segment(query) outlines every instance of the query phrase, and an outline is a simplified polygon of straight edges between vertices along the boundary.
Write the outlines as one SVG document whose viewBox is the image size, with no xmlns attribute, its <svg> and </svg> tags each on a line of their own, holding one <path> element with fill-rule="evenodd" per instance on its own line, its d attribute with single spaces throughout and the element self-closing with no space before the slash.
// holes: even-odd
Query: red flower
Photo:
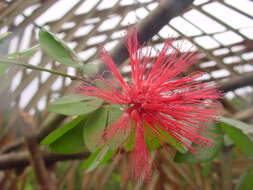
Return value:
<svg viewBox="0 0 253 190">
<path fill-rule="evenodd" d="M 133 33 L 128 32 L 127 44 L 130 60 L 132 78 L 130 82 L 126 82 L 117 67 L 108 53 L 102 47 L 102 59 L 109 68 L 113 76 L 114 80 L 104 78 L 100 76 L 99 78 L 103 81 L 105 88 L 100 88 L 87 83 L 80 87 L 78 92 L 89 96 L 101 98 L 113 104 L 125 105 L 125 109 L 122 115 L 118 120 L 107 127 L 106 131 L 107 139 L 111 139 L 118 133 L 135 129 L 135 137 L 133 153 L 133 165 L 135 177 L 140 177 L 143 171 L 146 178 L 150 175 L 150 162 L 145 137 L 154 137 L 160 141 L 165 139 L 165 134 L 172 137 L 191 151 L 194 152 L 193 144 L 203 146 L 212 144 L 211 140 L 204 136 L 206 124 L 211 122 L 217 117 L 219 105 L 217 99 L 221 96 L 216 90 L 217 87 L 212 86 L 208 83 L 200 83 L 198 79 L 203 73 L 196 73 L 186 76 L 178 76 L 184 72 L 193 64 L 196 59 L 196 53 L 192 52 L 181 55 L 180 51 L 174 48 L 170 40 L 166 41 L 164 46 L 155 60 L 151 60 L 150 51 L 143 57 L 139 49 L 136 28 Z M 168 50 L 172 52 L 167 55 Z"/>
</svg>

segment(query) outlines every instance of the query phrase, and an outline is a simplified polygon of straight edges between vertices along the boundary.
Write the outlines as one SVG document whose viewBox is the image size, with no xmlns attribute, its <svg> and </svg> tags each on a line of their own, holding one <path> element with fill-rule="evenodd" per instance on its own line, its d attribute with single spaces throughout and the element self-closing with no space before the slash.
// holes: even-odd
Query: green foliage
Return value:
<svg viewBox="0 0 253 190">
<path fill-rule="evenodd" d="M 116 135 L 112 137 L 112 139 L 110 141 L 110 149 L 114 150 L 118 148 L 118 147 L 122 145 L 122 144 L 127 138 L 130 134 L 129 135 L 130 131 L 129 130 L 123 131 L 119 130 Z M 111 106 L 105 106 L 108 112 L 108 117 L 107 126 L 114 122 L 114 121 L 118 120 L 120 116 L 121 116 L 123 111 L 121 109 L 119 105 L 113 105 Z"/>
<path fill-rule="evenodd" d="M 82 66 L 83 75 L 84 74 L 90 76 L 95 75 L 99 70 L 99 64 L 95 62 L 90 62 L 92 63 L 88 63 Z"/>
<path fill-rule="evenodd" d="M 148 134 L 149 132 L 147 134 L 147 131 L 151 131 L 151 128 L 150 130 L 148 126 L 145 130 L 145 134 L 144 136 L 145 140 L 148 150 L 152 152 L 153 151 L 157 149 L 157 148 L 161 146 L 161 145 L 157 139 L 154 135 Z"/>
<path fill-rule="evenodd" d="M 81 167 L 85 169 L 86 169 L 87 172 L 89 172 L 93 170 L 100 165 L 103 164 L 107 163 L 112 157 L 114 153 L 114 151 L 110 150 L 109 146 L 105 146 L 97 148 L 96 149 L 92 154 L 91 154 L 87 160 L 85 160 Z"/>
<path fill-rule="evenodd" d="M 64 154 L 71 154 L 76 153 L 83 152 L 85 148 L 85 145 L 82 138 L 82 134 L 83 124 L 79 124 L 74 128 L 66 133 L 51 144 L 49 145 L 49 149 L 52 153 L 53 152 Z"/>
<path fill-rule="evenodd" d="M 5 73 L 6 70 L 8 69 L 9 65 L 1 63 L 0 64 L 0 76 Z M 10 32 L 5 32 L 7 33 L 0 34 L 0 43 L 3 43 L 3 39 L 7 37 L 12 33 Z"/>
<path fill-rule="evenodd" d="M 52 132 L 46 137 L 42 140 L 40 144 L 43 145 L 49 145 L 51 144 L 61 137 L 69 131 L 75 127 L 86 118 L 87 118 L 87 115 L 82 115 L 77 117 L 73 120 L 66 124 L 61 127 L 60 127 Z"/>
<path fill-rule="evenodd" d="M 179 163 L 193 163 L 206 162 L 210 161 L 216 157 L 220 151 L 223 143 L 223 138 L 222 133 L 220 129 L 217 125 L 213 125 L 209 127 L 213 129 L 210 131 L 214 134 L 212 135 L 207 135 L 207 137 L 213 140 L 213 143 L 211 147 L 206 147 L 194 146 L 197 152 L 198 153 L 194 154 L 189 151 L 187 153 L 183 153 L 177 152 L 173 160 Z"/>
<path fill-rule="evenodd" d="M 92 164 L 98 155 L 102 148 L 101 147 L 97 147 L 96 150 L 93 151 L 87 159 L 83 162 L 81 166 L 83 169 L 88 169 L 91 165 L 92 167 Z"/>
<path fill-rule="evenodd" d="M 244 123 L 237 120 L 222 117 L 221 120 L 220 124 L 222 128 L 224 131 L 233 142 L 244 154 L 250 158 L 253 158 L 253 151 L 252 146 L 253 148 L 253 142 L 250 138 L 250 134 L 252 134 L 252 127 Z"/>
<path fill-rule="evenodd" d="M 135 129 L 133 126 L 132 129 L 130 133 L 130 136 L 127 143 L 125 144 L 124 149 L 127 151 L 132 151 L 134 147 L 135 137 Z"/>
<path fill-rule="evenodd" d="M 100 99 L 93 97 L 86 96 L 77 94 L 75 94 L 71 95 L 62 97 L 51 103 L 48 107 L 48 111 L 57 113 L 65 115 L 77 115 L 88 114 L 96 110 L 101 106 L 103 101 Z"/>
<path fill-rule="evenodd" d="M 46 30 L 42 29 L 39 33 L 39 41 L 42 48 L 47 54 L 55 60 L 65 65 L 77 68 L 81 66 L 82 64 L 81 60 L 78 57 L 75 53 L 75 52 L 70 49 L 62 40 L 57 37 L 52 33 Z"/>
<path fill-rule="evenodd" d="M 109 125 L 118 119 L 122 113 L 119 106 L 115 105 L 111 105 L 109 106 L 105 106 L 98 109 L 97 111 L 90 115 L 85 124 L 85 126 L 83 129 L 83 136 L 85 143 L 88 148 L 92 153 L 88 159 L 82 164 L 82 167 L 87 169 L 87 172 L 91 171 L 101 164 L 104 164 L 108 162 L 112 157 L 116 150 L 122 143 L 126 138 L 126 134 L 122 135 L 118 134 L 110 140 L 110 144 L 104 144 L 103 139 L 104 129 Z"/>
<path fill-rule="evenodd" d="M 13 53 L 8 55 L 8 58 L 13 59 L 15 59 L 23 57 L 31 57 L 40 47 L 40 45 L 38 44 L 34 46 L 33 46 L 22 51 Z"/>
<path fill-rule="evenodd" d="M 186 149 L 181 143 L 176 141 L 172 136 L 165 131 L 164 131 L 157 127 L 157 129 L 160 133 L 162 135 L 162 139 L 167 143 L 174 147 L 175 148 L 180 152 L 182 153 L 186 153 L 187 150 Z"/>
<path fill-rule="evenodd" d="M 225 123 L 231 126 L 241 130 L 245 135 L 248 135 L 253 134 L 253 126 L 247 124 L 241 121 L 229 118 L 223 117 L 221 117 L 220 120 L 221 124 Z"/>
<path fill-rule="evenodd" d="M 104 132 L 104 128 L 106 127 L 107 122 L 108 114 L 107 110 L 103 108 L 99 108 L 99 109 L 92 114 L 91 114 L 87 120 L 83 129 L 83 138 L 86 145 L 90 151 L 94 151 L 99 144 L 101 145 L 103 143 L 102 138 Z"/>
<path fill-rule="evenodd" d="M 49 150 L 53 152 L 59 153 L 66 154 L 78 153 L 83 151 L 85 146 L 83 141 L 82 134 L 83 127 L 86 117 L 86 115 L 82 116 L 80 116 L 76 118 L 70 122 L 54 131 L 45 138 L 41 143 L 41 144 L 45 145 L 45 144 L 49 145 Z"/>
<path fill-rule="evenodd" d="M 253 188 L 253 166 L 252 166 L 246 170 L 241 176 L 238 183 L 237 184 L 235 188 L 235 190 L 252 190 Z"/>
<path fill-rule="evenodd" d="M 108 111 L 108 125 L 115 121 L 120 117 L 123 112 L 120 106 L 118 105 L 107 105 L 103 107 Z"/>
</svg>

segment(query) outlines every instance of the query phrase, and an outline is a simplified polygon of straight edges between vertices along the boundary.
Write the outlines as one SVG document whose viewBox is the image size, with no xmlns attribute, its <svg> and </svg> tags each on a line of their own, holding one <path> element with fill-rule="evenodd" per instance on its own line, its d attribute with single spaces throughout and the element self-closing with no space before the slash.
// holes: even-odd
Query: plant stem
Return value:
<svg viewBox="0 0 253 190">
<path fill-rule="evenodd" d="M 59 72 L 54 70 L 48 69 L 41 67 L 28 64 L 15 60 L 5 59 L 0 59 L 0 63 L 6 64 L 10 64 L 19 66 L 35 70 L 43 71 L 48 72 L 55 75 L 61 76 L 66 78 L 70 78 L 72 80 L 78 80 L 85 81 L 85 79 L 81 77 L 70 75 L 66 73 Z"/>
</svg>

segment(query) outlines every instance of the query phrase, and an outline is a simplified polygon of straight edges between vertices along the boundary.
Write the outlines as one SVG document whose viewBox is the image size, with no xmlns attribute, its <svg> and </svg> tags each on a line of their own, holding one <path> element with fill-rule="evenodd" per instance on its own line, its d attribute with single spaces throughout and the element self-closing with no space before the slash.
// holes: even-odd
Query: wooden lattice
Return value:
<svg viewBox="0 0 253 190">
<path fill-rule="evenodd" d="M 200 52 L 200 61 L 191 69 L 206 72 L 202 79 L 208 81 L 214 81 L 223 85 L 226 93 L 223 103 L 228 115 L 251 122 L 252 108 L 253 54 L 253 24 L 252 3 L 248 0 L 243 0 L 249 4 L 249 8 L 240 6 L 233 0 L 196 0 L 193 4 L 163 26 L 161 30 L 146 44 L 154 46 L 158 51 L 164 41 L 169 37 L 175 39 L 175 48 L 177 48 L 176 42 L 185 48 L 189 47 Z M 70 4 L 68 0 L 2 0 L 0 4 L 0 33 L 11 30 L 12 34 L 0 45 L 0 54 L 4 55 L 8 53 L 22 50 L 37 43 L 37 32 L 40 27 L 44 27 L 55 33 L 65 41 L 77 52 L 85 64 L 90 63 L 98 59 L 99 51 L 99 46 L 103 45 L 108 50 L 113 50 L 121 40 L 129 26 L 140 23 L 156 10 L 162 0 L 76 0 Z M 35 116 L 40 132 L 37 138 L 42 139 L 48 132 L 46 127 L 55 124 L 54 129 L 61 124 L 65 117 L 47 113 L 46 109 L 47 104 L 57 97 L 67 93 L 69 89 L 75 86 L 76 82 L 46 73 L 16 67 L 12 67 L 7 76 L 1 77 L 1 81 L 5 81 L 4 85 L 0 87 L 0 98 L 1 113 L 10 112 L 13 117 L 7 124 L 8 127 L 4 128 L 3 135 L 18 127 L 15 121 L 19 114 L 18 110 L 24 110 Z M 66 72 L 75 75 L 77 71 L 53 61 L 39 50 L 31 59 L 27 60 L 27 63 Z M 168 188 L 179 188 L 178 179 L 184 176 L 184 172 L 190 172 L 188 167 L 177 170 L 172 162 L 170 168 L 164 164 L 160 166 L 164 177 L 170 184 L 163 184 Z M 7 152 L 18 147 L 23 143 L 21 138 L 0 151 Z M 93 173 L 86 175 L 90 178 L 94 175 L 102 175 L 102 171 L 116 167 L 114 162 L 106 168 L 101 168 Z M 149 188 L 153 189 L 162 180 L 154 177 L 155 181 L 151 183 Z M 186 175 L 186 182 L 192 184 L 189 188 L 196 189 L 195 185 Z M 129 73 L 127 66 L 122 65 L 122 70 L 127 77 Z M 161 151 L 161 155 L 170 156 L 165 152 Z M 171 4 L 176 4 L 176 0 L 170 0 Z M 54 13 L 59 17 L 51 19 Z M 234 174 L 238 176 L 238 167 Z M 136 183 L 136 189 L 141 185 Z M 212 29 L 206 25 L 213 25 Z"/>
</svg>

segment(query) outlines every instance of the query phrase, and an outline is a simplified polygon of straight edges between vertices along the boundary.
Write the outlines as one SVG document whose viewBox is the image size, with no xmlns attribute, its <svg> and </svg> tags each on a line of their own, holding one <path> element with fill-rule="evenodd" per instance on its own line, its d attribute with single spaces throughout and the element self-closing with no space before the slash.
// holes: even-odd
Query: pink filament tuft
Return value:
<svg viewBox="0 0 253 190">
<path fill-rule="evenodd" d="M 134 176 L 137 178 L 143 174 L 147 180 L 150 176 L 151 166 L 147 146 L 145 140 L 145 132 L 144 127 L 148 126 L 156 138 L 163 139 L 161 131 L 165 132 L 189 149 L 190 151 L 195 152 L 192 144 L 196 144 L 200 146 L 212 146 L 212 140 L 203 135 L 208 133 L 205 126 L 210 123 L 219 116 L 218 108 L 219 104 L 217 100 L 222 96 L 218 91 L 216 86 L 212 86 L 208 83 L 200 83 L 197 79 L 201 77 L 204 73 L 194 73 L 187 76 L 179 77 L 180 74 L 191 66 L 196 60 L 196 52 L 191 52 L 181 55 L 180 51 L 172 47 L 172 41 L 168 39 L 165 43 L 163 48 L 154 61 L 151 61 L 150 55 L 150 51 L 143 57 L 138 47 L 137 31 L 136 27 L 133 32 L 128 32 L 127 45 L 129 53 L 132 75 L 132 81 L 127 83 L 116 66 L 109 54 L 102 48 L 102 59 L 109 68 L 115 80 L 106 79 L 100 76 L 99 79 L 104 83 L 104 89 L 100 88 L 87 83 L 77 89 L 76 92 L 86 95 L 101 98 L 111 103 L 125 105 L 126 109 L 118 120 L 108 126 L 105 132 L 107 141 L 112 140 L 114 136 L 123 131 L 126 131 L 132 128 L 135 130 L 135 139 L 133 152 L 132 167 L 134 167 Z M 167 55 L 169 49 L 171 53 Z"/>
</svg>

